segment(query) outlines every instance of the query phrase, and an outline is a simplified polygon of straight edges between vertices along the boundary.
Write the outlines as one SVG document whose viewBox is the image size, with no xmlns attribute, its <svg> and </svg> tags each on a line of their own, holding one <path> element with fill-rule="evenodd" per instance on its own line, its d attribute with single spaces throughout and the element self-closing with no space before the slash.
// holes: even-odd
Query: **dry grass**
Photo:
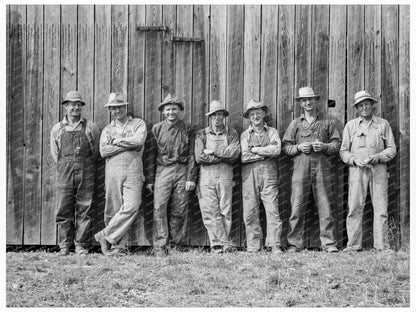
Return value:
<svg viewBox="0 0 416 312">
<path fill-rule="evenodd" d="M 285 254 L 281 256 L 275 256 L 265 252 L 257 254 L 238 253 L 218 255 L 207 253 L 199 248 L 186 252 L 172 252 L 170 256 L 162 259 L 153 257 L 142 251 L 123 257 L 105 257 L 97 252 L 84 257 L 73 255 L 62 257 L 58 253 L 41 251 L 27 252 L 10 252 L 6 254 L 7 267 L 6 288 L 7 292 L 6 303 L 8 307 L 293 307 L 410 307 L 409 251 L 400 251 L 390 254 L 367 251 L 352 255 L 342 253 L 331 254 L 315 251 L 306 251 L 296 254 Z"/>
</svg>

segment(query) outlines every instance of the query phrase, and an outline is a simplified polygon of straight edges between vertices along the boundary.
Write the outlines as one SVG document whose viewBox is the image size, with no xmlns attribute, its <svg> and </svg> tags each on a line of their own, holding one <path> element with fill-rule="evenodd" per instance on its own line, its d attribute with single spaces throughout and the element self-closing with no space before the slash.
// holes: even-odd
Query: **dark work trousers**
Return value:
<svg viewBox="0 0 416 312">
<path fill-rule="evenodd" d="M 91 147 L 85 132 L 85 124 L 82 130 L 78 131 L 64 131 L 61 140 L 61 147 L 58 159 L 57 168 L 57 205 L 56 222 L 58 226 L 58 241 L 60 248 L 69 248 L 74 244 L 85 248 L 89 246 L 89 239 L 92 220 L 90 215 L 93 198 L 95 181 L 95 173 L 96 169 L 95 160 Z"/>
</svg>

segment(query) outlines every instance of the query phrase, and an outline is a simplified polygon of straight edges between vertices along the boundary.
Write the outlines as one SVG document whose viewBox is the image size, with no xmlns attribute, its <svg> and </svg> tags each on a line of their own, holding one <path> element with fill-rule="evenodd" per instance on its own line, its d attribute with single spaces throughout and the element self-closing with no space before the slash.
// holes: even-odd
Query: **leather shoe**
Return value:
<svg viewBox="0 0 416 312">
<path fill-rule="evenodd" d="M 94 235 L 95 240 L 99 243 L 100 243 L 102 253 L 107 256 L 111 254 L 109 251 L 109 244 L 105 238 L 102 232 L 102 230 Z"/>
</svg>

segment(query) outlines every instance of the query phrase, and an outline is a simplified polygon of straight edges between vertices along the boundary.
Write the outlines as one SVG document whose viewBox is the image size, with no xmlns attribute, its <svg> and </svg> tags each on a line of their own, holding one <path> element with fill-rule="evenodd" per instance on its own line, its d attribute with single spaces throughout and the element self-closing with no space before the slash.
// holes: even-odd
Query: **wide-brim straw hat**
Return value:
<svg viewBox="0 0 416 312">
<path fill-rule="evenodd" d="M 314 90 L 310 87 L 309 86 L 307 87 L 303 87 L 299 88 L 299 94 L 295 99 L 295 100 L 299 100 L 303 98 L 316 98 L 318 101 L 320 97 L 320 95 L 315 94 Z"/>
<path fill-rule="evenodd" d="M 125 101 L 123 95 L 119 93 L 112 93 L 109 95 L 108 102 L 103 106 L 107 107 L 116 106 L 128 105 L 128 102 Z"/>
<path fill-rule="evenodd" d="M 223 111 L 224 112 L 224 116 L 228 116 L 229 114 L 229 113 L 226 109 L 224 105 L 224 104 L 219 101 L 215 100 L 213 100 L 210 104 L 210 109 L 208 113 L 206 113 L 206 116 L 209 116 L 219 111 Z"/>
<path fill-rule="evenodd" d="M 172 95 L 169 93 L 165 98 L 162 103 L 161 102 L 158 106 L 158 110 L 161 111 L 162 111 L 164 106 L 170 104 L 175 104 L 179 106 L 179 107 L 182 111 L 184 110 L 184 106 L 183 102 L 179 100 L 173 95 Z"/>
<path fill-rule="evenodd" d="M 378 102 L 375 98 L 370 95 L 370 93 L 364 90 L 357 92 L 354 97 L 354 104 L 351 106 L 353 107 L 363 101 L 367 99 L 369 99 L 376 103 Z"/>
<path fill-rule="evenodd" d="M 81 102 L 83 106 L 85 103 L 82 98 L 79 92 L 77 91 L 69 91 L 66 95 L 64 99 L 61 104 L 65 104 L 67 102 Z"/>
<path fill-rule="evenodd" d="M 257 102 L 252 99 L 248 102 L 246 109 L 247 110 L 243 113 L 243 117 L 246 118 L 248 118 L 249 111 L 255 109 L 261 108 L 262 109 L 267 113 L 268 109 L 268 107 L 260 102 Z"/>
</svg>

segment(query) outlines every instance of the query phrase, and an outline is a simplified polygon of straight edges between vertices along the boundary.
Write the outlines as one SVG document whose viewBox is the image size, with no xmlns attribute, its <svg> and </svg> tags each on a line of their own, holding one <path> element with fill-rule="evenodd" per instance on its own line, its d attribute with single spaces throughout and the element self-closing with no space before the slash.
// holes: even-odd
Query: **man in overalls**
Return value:
<svg viewBox="0 0 416 312">
<path fill-rule="evenodd" d="M 304 111 L 302 115 L 291 122 L 283 137 L 283 152 L 293 157 L 293 168 L 291 201 L 292 211 L 289 219 L 288 252 L 297 252 L 305 248 L 303 239 L 304 231 L 305 216 L 311 189 L 318 209 L 320 229 L 320 239 L 323 250 L 331 253 L 338 252 L 334 231 L 335 227 L 331 205 L 333 205 L 333 196 L 331 186 L 331 165 L 328 158 L 330 154 L 338 153 L 340 142 L 340 135 L 335 120 L 322 118 L 318 113 L 316 104 L 321 96 L 315 94 L 311 87 L 304 87 L 299 89 L 299 96 L 295 99 L 300 102 Z"/>
<path fill-rule="evenodd" d="M 68 255 L 71 248 L 75 244 L 75 253 L 86 256 L 90 244 L 91 216 L 91 208 L 93 200 L 95 182 L 96 162 L 98 154 L 99 130 L 96 124 L 81 117 L 82 106 L 86 105 L 78 91 L 69 91 L 62 103 L 66 113 L 62 121 L 54 125 L 51 132 L 50 147 L 52 157 L 56 164 L 57 171 L 56 182 L 56 222 L 58 226 L 58 242 L 61 255 Z"/>
<path fill-rule="evenodd" d="M 104 255 L 124 255 L 128 253 L 128 249 L 130 237 L 129 232 L 131 224 L 133 223 L 141 205 L 142 199 L 142 189 L 144 181 L 142 158 L 147 132 L 145 122 L 141 119 L 132 117 L 127 115 L 127 103 L 121 94 L 111 93 L 107 104 L 104 105 L 109 108 L 113 118 L 112 122 L 103 129 L 100 141 L 100 152 L 102 157 L 106 159 L 105 174 L 105 187 L 106 191 L 105 212 L 105 228 L 94 235 L 95 239 L 101 244 L 101 250 Z"/>
<path fill-rule="evenodd" d="M 278 207 L 277 157 L 281 151 L 281 143 L 277 129 L 268 126 L 264 120 L 267 112 L 267 106 L 261 103 L 250 100 L 242 117 L 248 118 L 250 122 L 248 129 L 241 134 L 242 183 L 243 199 L 243 213 L 246 230 L 247 244 L 247 252 L 253 253 L 261 251 L 262 245 L 262 231 L 259 216 L 260 199 L 262 202 L 266 213 L 267 233 L 264 245 L 272 250 L 274 254 L 281 254 L 280 242 L 282 227 L 282 222 L 280 218 Z"/>
<path fill-rule="evenodd" d="M 349 210 L 347 218 L 347 228 L 348 242 L 344 252 L 355 252 L 362 249 L 362 223 L 366 197 L 369 190 L 373 206 L 374 216 L 373 230 L 374 240 L 374 249 L 379 250 L 390 250 L 388 239 L 388 175 L 386 163 L 394 158 L 397 153 L 392 130 L 388 121 L 373 114 L 377 100 L 370 95 L 366 90 L 356 92 L 354 106 L 360 116 L 350 121 L 345 125 L 340 153 L 342 160 L 349 165 L 349 191 L 348 202 Z"/>
<path fill-rule="evenodd" d="M 183 111 L 184 107 L 183 103 L 169 93 L 164 101 L 158 105 L 158 110 L 164 115 L 165 120 L 154 125 L 152 129 L 151 149 L 148 153 L 154 153 L 151 158 L 155 160 L 157 166 L 148 166 L 147 177 L 147 189 L 154 194 L 153 237 L 153 249 L 155 256 L 166 256 L 169 251 L 169 237 L 174 248 L 183 249 L 187 245 L 188 215 L 188 203 L 189 193 L 196 187 L 196 166 L 194 152 L 194 136 L 189 125 L 179 118 L 179 110 Z M 170 203 L 170 213 L 167 211 Z"/>
<path fill-rule="evenodd" d="M 233 173 L 233 164 L 238 158 L 240 154 L 240 145 L 237 131 L 235 129 L 225 126 L 224 122 L 225 118 L 229 113 L 221 102 L 213 100 L 210 105 L 210 109 L 208 113 L 210 126 L 197 132 L 195 140 L 195 160 L 200 166 L 200 173 L 197 193 L 199 200 L 199 204 L 204 224 L 207 230 L 210 241 L 211 252 L 218 253 L 234 251 L 233 243 L 229 237 L 231 229 Z"/>
</svg>

